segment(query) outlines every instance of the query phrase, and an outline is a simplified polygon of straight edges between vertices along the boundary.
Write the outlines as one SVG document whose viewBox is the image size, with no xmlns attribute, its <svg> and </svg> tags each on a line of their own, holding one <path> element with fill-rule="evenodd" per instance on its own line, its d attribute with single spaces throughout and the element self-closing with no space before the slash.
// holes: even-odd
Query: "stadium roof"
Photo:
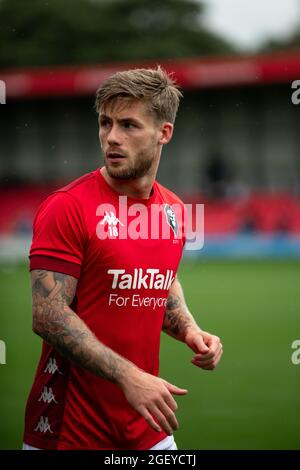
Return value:
<svg viewBox="0 0 300 470">
<path fill-rule="evenodd" d="M 69 67 L 55 67 L 23 69 L 17 69 L 6 71 L 0 71 L 0 79 L 4 81 L 6 85 L 7 98 L 24 98 L 92 95 L 100 84 L 110 75 L 117 71 L 132 68 L 154 66 L 158 63 L 168 71 L 173 73 L 180 86 L 184 89 L 199 89 L 215 87 L 223 87 L 283 83 L 288 83 L 300 78 L 300 50 L 287 53 L 241 57 L 217 58 L 201 58 L 174 60 L 164 60 L 143 62 L 117 63 L 100 65 Z"/>
</svg>

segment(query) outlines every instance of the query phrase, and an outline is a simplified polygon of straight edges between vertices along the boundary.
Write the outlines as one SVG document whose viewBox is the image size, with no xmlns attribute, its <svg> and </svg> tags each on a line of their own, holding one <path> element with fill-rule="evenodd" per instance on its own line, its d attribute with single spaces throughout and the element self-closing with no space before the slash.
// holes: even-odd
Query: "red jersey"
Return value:
<svg viewBox="0 0 300 470">
<path fill-rule="evenodd" d="M 30 254 L 30 269 L 43 269 L 67 274 L 79 278 L 75 298 L 70 306 L 86 324 L 101 342 L 145 371 L 156 376 L 159 372 L 159 359 L 160 337 L 168 291 L 176 275 L 184 244 L 182 233 L 182 202 L 171 192 L 155 182 L 150 198 L 146 200 L 122 197 L 109 186 L 98 169 L 50 195 L 41 205 L 35 218 L 33 238 Z M 159 433 L 151 428 L 140 414 L 130 406 L 119 386 L 103 378 L 96 376 L 62 357 L 53 347 L 43 341 L 42 353 L 26 409 L 24 443 L 43 449 L 148 449 L 167 436 L 163 431 Z M 158 218 L 156 212 L 157 207 L 162 208 Z"/>
</svg>

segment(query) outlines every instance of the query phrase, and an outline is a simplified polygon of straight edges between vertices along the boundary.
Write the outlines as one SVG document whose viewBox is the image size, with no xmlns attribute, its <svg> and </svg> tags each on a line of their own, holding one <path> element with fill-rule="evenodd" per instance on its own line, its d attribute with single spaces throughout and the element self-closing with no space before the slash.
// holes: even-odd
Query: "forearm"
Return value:
<svg viewBox="0 0 300 470">
<path fill-rule="evenodd" d="M 129 370 L 136 366 L 131 363 L 100 342 L 86 325 L 68 306 L 65 306 L 63 311 L 51 309 L 45 312 L 46 316 L 51 317 L 51 321 L 44 321 L 35 316 L 34 327 L 34 331 L 63 356 L 73 362 L 77 365 L 97 375 L 113 382 L 121 384 L 123 379 L 129 374 Z"/>
<path fill-rule="evenodd" d="M 77 280 L 69 276 L 47 271 L 34 271 L 32 275 L 33 281 L 33 331 L 40 336 L 63 356 L 83 368 L 101 377 L 121 385 L 132 369 L 138 369 L 135 365 L 128 361 L 100 342 L 88 327 L 70 307 L 76 291 Z"/>
<path fill-rule="evenodd" d="M 169 335 L 185 343 L 185 338 L 188 331 L 195 330 L 200 330 L 200 329 L 188 308 L 185 301 L 183 291 L 180 283 L 177 278 L 176 278 L 171 287 L 169 293 L 165 310 L 165 313 L 163 325 L 163 331 Z"/>
</svg>

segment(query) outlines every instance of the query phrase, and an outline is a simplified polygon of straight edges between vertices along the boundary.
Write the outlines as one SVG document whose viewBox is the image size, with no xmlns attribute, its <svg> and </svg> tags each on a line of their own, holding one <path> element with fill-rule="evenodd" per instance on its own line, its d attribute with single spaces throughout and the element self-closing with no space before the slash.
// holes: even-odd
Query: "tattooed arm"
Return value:
<svg viewBox="0 0 300 470">
<path fill-rule="evenodd" d="M 75 295 L 77 283 L 77 279 L 69 275 L 42 270 L 33 270 L 31 274 L 32 278 L 33 318 L 33 331 L 39 335 L 65 357 L 73 361 L 78 365 L 98 375 L 114 382 L 117 382 L 122 374 L 124 374 L 131 364 L 100 343 L 86 325 L 69 306 L 72 302 Z"/>
<path fill-rule="evenodd" d="M 180 282 L 176 277 L 170 289 L 165 310 L 165 313 L 163 325 L 163 329 L 166 333 L 175 338 L 185 343 L 185 337 L 187 332 L 191 329 L 196 330 L 200 330 L 197 324 L 189 310 L 186 304 L 184 297 L 183 291 Z"/>
<path fill-rule="evenodd" d="M 32 280 L 33 316 L 33 331 L 40 336 L 63 356 L 86 370 L 117 384 L 122 390 L 131 406 L 143 416 L 150 426 L 159 432 L 162 428 L 170 435 L 179 426 L 174 413 L 177 406 L 172 394 L 184 395 L 187 391 L 143 371 L 125 358 L 116 353 L 99 341 L 90 329 L 70 307 L 76 293 L 77 279 L 71 276 L 44 270 L 32 270 L 31 275 Z"/>
<path fill-rule="evenodd" d="M 214 369 L 219 362 L 223 352 L 222 345 L 218 337 L 202 330 L 197 324 L 186 304 L 182 288 L 178 279 L 176 277 L 170 289 L 167 301 L 162 329 L 167 334 L 183 342 L 194 351 L 195 354 L 191 361 L 195 365 L 201 368 L 209 370 Z"/>
</svg>

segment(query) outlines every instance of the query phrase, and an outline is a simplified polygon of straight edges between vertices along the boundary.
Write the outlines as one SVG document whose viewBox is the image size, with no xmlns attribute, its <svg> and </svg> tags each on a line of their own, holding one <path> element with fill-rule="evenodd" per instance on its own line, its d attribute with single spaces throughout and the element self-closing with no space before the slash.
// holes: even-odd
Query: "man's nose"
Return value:
<svg viewBox="0 0 300 470">
<path fill-rule="evenodd" d="M 113 125 L 112 125 L 109 131 L 107 136 L 107 140 L 108 144 L 113 145 L 111 144 L 119 145 L 121 142 L 120 132 L 118 131 L 117 126 Z"/>
</svg>

